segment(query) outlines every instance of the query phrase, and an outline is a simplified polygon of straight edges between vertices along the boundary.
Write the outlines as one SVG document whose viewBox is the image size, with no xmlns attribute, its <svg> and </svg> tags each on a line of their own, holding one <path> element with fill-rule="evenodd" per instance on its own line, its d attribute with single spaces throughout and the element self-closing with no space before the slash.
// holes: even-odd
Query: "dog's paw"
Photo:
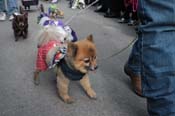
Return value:
<svg viewBox="0 0 175 116">
<path fill-rule="evenodd" d="M 15 36 L 15 42 L 19 41 L 18 40 L 17 36 L 16 38 Z"/>
<path fill-rule="evenodd" d="M 23 39 L 26 39 L 28 35 L 27 33 L 29 33 L 25 31 L 25 33 L 24 31 L 22 37 L 23 35 Z"/>
<path fill-rule="evenodd" d="M 87 91 L 88 96 L 92 99 L 97 99 L 95 91 L 91 89 L 92 90 Z"/>
<path fill-rule="evenodd" d="M 27 35 L 25 35 L 24 34 L 23 39 L 26 39 L 27 37 Z"/>
<path fill-rule="evenodd" d="M 39 85 L 40 83 L 40 79 L 37 73 L 35 71 L 33 79 L 35 85 Z"/>
<path fill-rule="evenodd" d="M 35 85 L 39 85 L 40 84 L 40 80 L 38 79 L 34 79 L 34 83 Z"/>
<path fill-rule="evenodd" d="M 71 99 L 66 99 L 65 103 L 70 104 L 74 103 L 74 102 L 73 98 L 69 98 Z"/>
<path fill-rule="evenodd" d="M 74 103 L 74 99 L 71 97 L 67 96 L 67 97 L 62 98 L 65 103 L 70 104 Z"/>
</svg>

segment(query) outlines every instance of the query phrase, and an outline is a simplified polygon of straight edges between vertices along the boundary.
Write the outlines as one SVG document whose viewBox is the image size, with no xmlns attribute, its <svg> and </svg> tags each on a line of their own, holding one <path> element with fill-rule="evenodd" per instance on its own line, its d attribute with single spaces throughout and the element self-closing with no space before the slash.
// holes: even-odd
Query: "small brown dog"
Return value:
<svg viewBox="0 0 175 116">
<path fill-rule="evenodd" d="M 28 30 L 28 13 L 24 11 L 24 10 L 20 5 L 20 14 L 13 14 L 14 18 L 12 22 L 12 27 L 14 31 L 15 39 L 16 42 L 21 35 L 25 40 L 27 38 Z"/>
<path fill-rule="evenodd" d="M 87 38 L 78 41 L 73 43 L 74 42 L 68 42 L 67 45 L 67 51 L 65 56 L 59 63 L 56 67 L 57 77 L 57 86 L 59 94 L 59 95 L 64 102 L 67 103 L 72 103 L 73 101 L 73 99 L 69 96 L 68 91 L 70 81 L 80 81 L 81 86 L 82 86 L 89 97 L 94 99 L 96 98 L 96 94 L 92 88 L 90 82 L 88 75 L 89 70 L 90 71 L 93 71 L 97 69 L 97 60 L 96 47 L 93 40 L 93 36 L 91 35 L 90 34 Z M 35 84 L 39 84 L 39 72 L 40 74 L 41 70 L 36 70 L 34 73 L 34 80 Z M 54 48 L 49 51 L 52 51 L 47 53 L 49 54 L 46 54 L 45 61 L 47 65 L 47 63 L 51 57 L 53 53 L 55 48 Z"/>
<path fill-rule="evenodd" d="M 96 94 L 92 88 L 89 79 L 88 74 L 89 70 L 93 71 L 97 69 L 97 64 L 96 47 L 93 41 L 93 39 L 92 35 L 91 35 L 86 38 L 86 39 L 78 41 L 74 43 L 69 43 L 68 46 L 68 52 L 67 54 L 61 63 L 58 67 L 57 74 L 57 85 L 60 97 L 62 98 L 64 102 L 68 103 L 72 103 L 73 101 L 73 100 L 68 94 L 68 88 L 70 80 L 79 80 L 81 85 L 84 89 L 87 94 L 90 98 L 96 99 Z"/>
</svg>

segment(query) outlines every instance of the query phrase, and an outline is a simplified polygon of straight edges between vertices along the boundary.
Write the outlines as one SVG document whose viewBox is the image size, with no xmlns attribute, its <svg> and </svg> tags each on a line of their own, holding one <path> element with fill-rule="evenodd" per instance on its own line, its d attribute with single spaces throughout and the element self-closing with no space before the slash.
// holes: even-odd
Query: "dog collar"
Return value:
<svg viewBox="0 0 175 116">
<path fill-rule="evenodd" d="M 71 69 L 67 64 L 64 59 L 59 63 L 61 64 L 59 64 L 64 75 L 69 79 L 75 81 L 81 80 L 85 74 L 86 73 L 83 73 L 79 71 Z"/>
</svg>

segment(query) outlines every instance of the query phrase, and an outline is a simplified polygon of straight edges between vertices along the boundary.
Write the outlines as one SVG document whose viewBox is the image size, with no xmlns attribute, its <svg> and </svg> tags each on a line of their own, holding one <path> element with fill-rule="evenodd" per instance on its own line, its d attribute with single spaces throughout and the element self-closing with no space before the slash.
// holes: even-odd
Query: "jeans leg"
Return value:
<svg viewBox="0 0 175 116">
<path fill-rule="evenodd" d="M 136 75 L 140 76 L 141 70 L 141 59 L 140 61 L 141 57 L 140 51 L 141 41 L 139 39 L 134 43 L 131 53 L 127 62 L 127 65 L 130 70 L 132 70 L 132 74 L 133 73 Z"/>
<path fill-rule="evenodd" d="M 15 12 L 19 11 L 18 10 L 17 0 L 8 0 L 7 7 L 8 5 L 8 10 L 7 14 L 10 15 L 11 15 Z"/>
<path fill-rule="evenodd" d="M 0 12 L 4 12 L 5 10 L 5 5 L 4 0 L 0 0 Z"/>
<path fill-rule="evenodd" d="M 139 27 L 140 34 L 138 38 L 141 40 L 141 46 L 140 50 L 141 54 L 141 63 L 142 61 L 141 69 L 142 85 L 143 95 L 147 97 L 147 103 L 148 111 L 150 116 L 175 116 L 175 43 L 174 45 L 175 37 L 175 10 L 174 3 L 175 5 L 175 0 L 139 0 L 139 7 L 138 12 L 141 20 L 141 24 Z"/>
</svg>

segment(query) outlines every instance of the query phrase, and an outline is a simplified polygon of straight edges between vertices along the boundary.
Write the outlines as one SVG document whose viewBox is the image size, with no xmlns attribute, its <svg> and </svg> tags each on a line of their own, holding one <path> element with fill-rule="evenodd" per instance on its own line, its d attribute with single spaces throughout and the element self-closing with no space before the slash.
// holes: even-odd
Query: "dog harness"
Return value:
<svg viewBox="0 0 175 116">
<path fill-rule="evenodd" d="M 85 73 L 83 73 L 77 70 L 70 68 L 67 64 L 63 58 L 60 62 L 60 64 L 58 64 L 61 68 L 62 71 L 65 76 L 66 77 L 71 80 L 74 81 L 78 81 L 82 79 L 85 75 Z"/>
<path fill-rule="evenodd" d="M 50 41 L 46 44 L 39 47 L 38 50 L 36 65 L 36 69 L 42 71 L 46 71 L 48 69 L 52 68 L 64 57 L 66 53 L 67 47 L 63 45 L 60 41 L 56 40 L 52 40 Z M 59 46 L 59 49 L 58 50 L 53 57 L 49 64 L 46 63 L 46 56 L 51 48 L 55 47 L 58 46 Z"/>
</svg>

